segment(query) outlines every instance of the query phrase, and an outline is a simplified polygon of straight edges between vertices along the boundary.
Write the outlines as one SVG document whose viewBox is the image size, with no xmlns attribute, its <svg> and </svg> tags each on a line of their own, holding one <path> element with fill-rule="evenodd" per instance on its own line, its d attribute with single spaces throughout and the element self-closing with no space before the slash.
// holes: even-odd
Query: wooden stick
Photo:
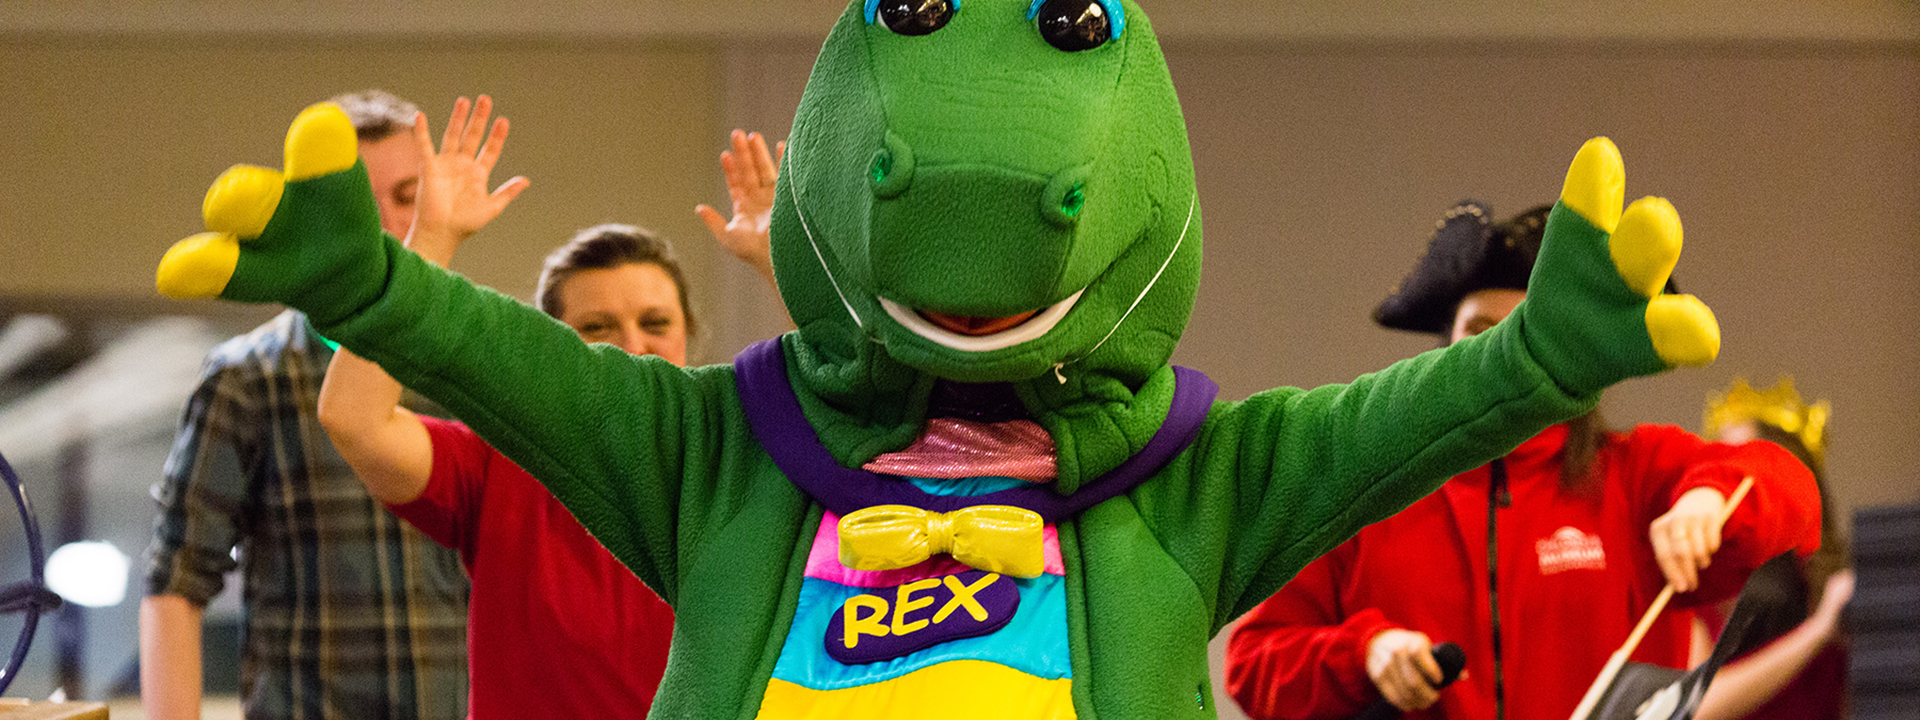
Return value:
<svg viewBox="0 0 1920 720">
<path fill-rule="evenodd" d="M 1569 720 L 1587 720 L 1628 659 L 1675 594 L 1675 587 L 1669 582 L 1656 598 L 1633 630 L 1624 644 L 1612 655 L 1571 716 Z M 1750 475 L 1744 479 L 1724 505 L 1720 517 L 1722 527 L 1753 486 L 1754 480 Z"/>
</svg>

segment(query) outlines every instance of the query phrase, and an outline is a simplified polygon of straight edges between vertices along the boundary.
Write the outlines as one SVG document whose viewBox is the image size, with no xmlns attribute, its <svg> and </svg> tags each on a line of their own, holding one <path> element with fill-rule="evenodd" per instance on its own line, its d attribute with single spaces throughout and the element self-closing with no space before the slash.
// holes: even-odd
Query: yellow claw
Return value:
<svg viewBox="0 0 1920 720">
<path fill-rule="evenodd" d="M 1683 233 L 1678 213 L 1667 199 L 1647 197 L 1636 201 L 1626 209 L 1609 241 L 1609 252 L 1617 270 L 1630 289 L 1645 297 L 1654 297 L 1662 292 L 1681 254 Z"/>
<path fill-rule="evenodd" d="M 1650 300 L 1646 312 L 1646 323 L 1655 351 L 1669 366 L 1704 366 L 1716 359 L 1721 343 L 1720 330 L 1712 311 L 1702 301 L 1691 295 L 1658 295 Z"/>
<path fill-rule="evenodd" d="M 1620 221 L 1624 196 L 1624 167 L 1619 151 L 1612 141 L 1605 137 L 1596 137 L 1586 142 L 1577 154 L 1568 172 L 1561 196 L 1564 203 L 1602 231 L 1612 233 Z"/>
<path fill-rule="evenodd" d="M 233 275 L 239 256 L 238 239 L 230 233 L 205 232 L 186 238 L 174 244 L 162 258 L 156 274 L 156 284 L 159 292 L 168 297 L 178 299 L 189 299 L 219 296 Z"/>
<path fill-rule="evenodd" d="M 327 175 L 351 168 L 356 162 L 358 149 L 356 133 L 350 119 L 339 107 L 331 103 L 319 103 L 304 109 L 292 123 L 285 141 L 285 175 L 287 181 L 297 181 Z"/>
<path fill-rule="evenodd" d="M 280 171 L 256 166 L 236 165 L 224 172 L 210 187 L 203 203 L 203 217 L 207 228 L 216 232 L 233 234 L 243 241 L 259 236 L 273 216 L 283 192 L 285 180 Z"/>
</svg>

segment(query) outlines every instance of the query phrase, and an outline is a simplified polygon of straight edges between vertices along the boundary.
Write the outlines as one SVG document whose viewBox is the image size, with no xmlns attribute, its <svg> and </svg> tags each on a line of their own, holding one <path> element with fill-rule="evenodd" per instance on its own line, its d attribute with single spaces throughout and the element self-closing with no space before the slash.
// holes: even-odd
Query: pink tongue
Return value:
<svg viewBox="0 0 1920 720">
<path fill-rule="evenodd" d="M 996 318 L 988 318 L 941 314 L 928 311 L 919 311 L 920 315 L 941 328 L 965 336 L 983 336 L 995 334 L 1017 326 L 1038 314 L 1038 309 L 1013 316 Z"/>
</svg>

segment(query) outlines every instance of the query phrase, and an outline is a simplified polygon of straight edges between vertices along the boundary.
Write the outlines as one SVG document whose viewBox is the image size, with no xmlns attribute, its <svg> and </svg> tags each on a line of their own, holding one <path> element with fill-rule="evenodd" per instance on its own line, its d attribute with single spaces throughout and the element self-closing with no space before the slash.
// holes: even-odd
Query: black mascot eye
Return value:
<svg viewBox="0 0 1920 720">
<path fill-rule="evenodd" d="M 1075 52 L 1093 49 L 1104 44 L 1113 37 L 1113 18 L 1109 17 L 1106 6 L 1098 0 L 1046 0 L 1036 11 L 1035 16 L 1040 34 L 1051 45 L 1063 51 Z"/>
<path fill-rule="evenodd" d="M 955 12 L 955 4 L 950 0 L 881 0 L 877 8 L 876 17 L 889 29 L 898 34 L 908 36 L 924 36 L 939 30 L 948 24 Z"/>
</svg>

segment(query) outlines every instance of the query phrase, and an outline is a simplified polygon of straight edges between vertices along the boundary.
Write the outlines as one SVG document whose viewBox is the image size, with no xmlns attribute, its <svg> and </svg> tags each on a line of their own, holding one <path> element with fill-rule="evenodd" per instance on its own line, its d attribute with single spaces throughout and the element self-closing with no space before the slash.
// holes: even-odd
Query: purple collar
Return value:
<svg viewBox="0 0 1920 720">
<path fill-rule="evenodd" d="M 1167 417 L 1144 448 L 1107 473 L 1087 483 L 1072 495 L 1062 496 L 1047 485 L 1020 487 L 977 497 L 931 495 L 900 478 L 841 466 L 828 452 L 805 417 L 787 375 L 784 354 L 778 338 L 754 344 L 735 357 L 736 385 L 752 432 L 783 473 L 801 489 L 832 512 L 843 516 L 866 507 L 890 504 L 907 505 L 934 512 L 947 512 L 978 505 L 1005 505 L 1033 510 L 1049 522 L 1070 518 L 1099 503 L 1126 492 L 1150 478 L 1189 445 L 1202 427 L 1218 388 L 1204 373 L 1175 365 L 1175 388 Z"/>
</svg>

